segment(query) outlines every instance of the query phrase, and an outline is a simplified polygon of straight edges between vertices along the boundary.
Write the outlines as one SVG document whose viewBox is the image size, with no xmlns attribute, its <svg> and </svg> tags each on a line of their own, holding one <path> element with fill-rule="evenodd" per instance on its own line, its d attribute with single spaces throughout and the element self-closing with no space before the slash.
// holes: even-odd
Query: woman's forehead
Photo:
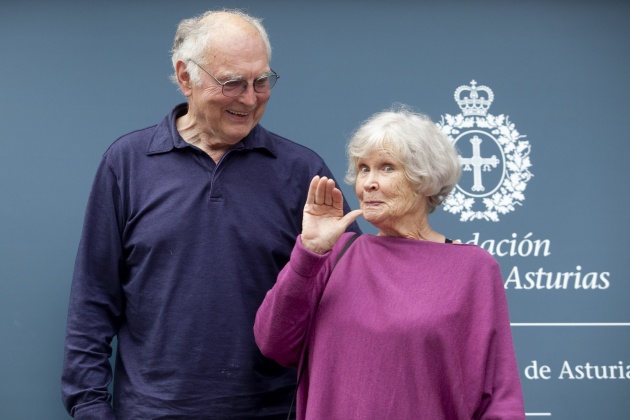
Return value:
<svg viewBox="0 0 630 420">
<path fill-rule="evenodd" d="M 363 155 L 358 158 L 361 159 L 392 159 L 399 160 L 398 151 L 391 145 L 392 144 L 388 142 L 371 148 L 365 151 Z"/>
</svg>

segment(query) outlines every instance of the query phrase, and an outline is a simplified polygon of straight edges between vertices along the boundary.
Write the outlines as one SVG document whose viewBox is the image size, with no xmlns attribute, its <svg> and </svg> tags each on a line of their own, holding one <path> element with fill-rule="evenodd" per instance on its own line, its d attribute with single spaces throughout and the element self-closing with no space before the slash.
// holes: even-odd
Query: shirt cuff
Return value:
<svg viewBox="0 0 630 420">
<path fill-rule="evenodd" d="M 112 406 L 108 403 L 103 402 L 98 404 L 92 404 L 78 409 L 74 412 L 73 416 L 75 420 L 115 420 L 116 418 Z"/>
<path fill-rule="evenodd" d="M 297 239 L 294 247 L 292 251 L 289 263 L 294 271 L 301 276 L 306 277 L 313 277 L 319 272 L 324 264 L 328 259 L 332 251 L 327 251 L 326 253 L 321 255 L 313 252 L 305 248 L 302 243 L 300 234 Z"/>
</svg>

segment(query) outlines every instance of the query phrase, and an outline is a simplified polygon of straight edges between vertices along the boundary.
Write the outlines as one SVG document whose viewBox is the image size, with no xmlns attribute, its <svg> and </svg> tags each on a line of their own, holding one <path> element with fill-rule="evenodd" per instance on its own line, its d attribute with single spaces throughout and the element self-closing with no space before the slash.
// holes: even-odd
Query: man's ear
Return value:
<svg viewBox="0 0 630 420">
<path fill-rule="evenodd" d="M 193 81 L 192 83 L 189 72 L 187 70 L 186 63 L 181 60 L 177 60 L 175 67 L 175 71 L 179 87 L 181 91 L 186 97 L 190 97 L 192 94 Z"/>
</svg>

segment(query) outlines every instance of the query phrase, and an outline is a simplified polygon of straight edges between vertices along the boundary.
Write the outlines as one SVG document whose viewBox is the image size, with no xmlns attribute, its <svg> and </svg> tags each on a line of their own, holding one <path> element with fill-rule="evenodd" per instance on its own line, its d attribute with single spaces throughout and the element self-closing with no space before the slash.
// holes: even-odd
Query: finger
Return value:
<svg viewBox="0 0 630 420">
<path fill-rule="evenodd" d="M 333 193 L 336 188 L 335 189 L 335 184 L 334 180 L 330 179 L 329 178 L 326 184 L 325 204 L 331 206 L 333 205 Z"/>
<path fill-rule="evenodd" d="M 319 182 L 320 176 L 316 176 L 311 180 L 308 191 L 307 196 L 306 204 L 311 204 L 315 202 L 315 197 L 317 186 Z"/>
<path fill-rule="evenodd" d="M 325 198 L 327 182 L 327 177 L 321 177 L 318 182 L 315 194 L 315 204 L 324 204 L 325 202 Z"/>
<path fill-rule="evenodd" d="M 342 209 L 343 207 L 343 195 L 341 191 L 337 188 L 334 188 L 332 192 L 332 201 L 331 205 L 336 209 Z"/>
<path fill-rule="evenodd" d="M 348 228 L 358 217 L 362 215 L 363 211 L 359 209 L 348 212 L 341 220 L 340 218 L 340 223 L 344 226 L 344 230 Z"/>
</svg>

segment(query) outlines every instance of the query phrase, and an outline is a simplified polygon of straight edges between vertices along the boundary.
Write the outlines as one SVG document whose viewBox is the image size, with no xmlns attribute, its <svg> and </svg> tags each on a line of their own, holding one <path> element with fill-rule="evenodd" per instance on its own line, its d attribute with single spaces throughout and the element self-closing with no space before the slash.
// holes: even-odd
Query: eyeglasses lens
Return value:
<svg viewBox="0 0 630 420">
<path fill-rule="evenodd" d="M 256 79 L 254 83 L 254 87 L 255 91 L 261 93 L 265 93 L 269 91 L 275 84 L 277 80 L 277 76 L 274 74 L 270 74 L 270 75 Z"/>
<path fill-rule="evenodd" d="M 231 80 L 223 83 L 223 88 L 222 90 L 224 95 L 230 97 L 238 96 L 246 90 L 248 82 L 244 80 Z M 278 77 L 275 73 L 270 75 L 266 76 L 256 79 L 253 84 L 255 92 L 260 93 L 265 93 L 269 92 L 276 82 Z"/>
</svg>

